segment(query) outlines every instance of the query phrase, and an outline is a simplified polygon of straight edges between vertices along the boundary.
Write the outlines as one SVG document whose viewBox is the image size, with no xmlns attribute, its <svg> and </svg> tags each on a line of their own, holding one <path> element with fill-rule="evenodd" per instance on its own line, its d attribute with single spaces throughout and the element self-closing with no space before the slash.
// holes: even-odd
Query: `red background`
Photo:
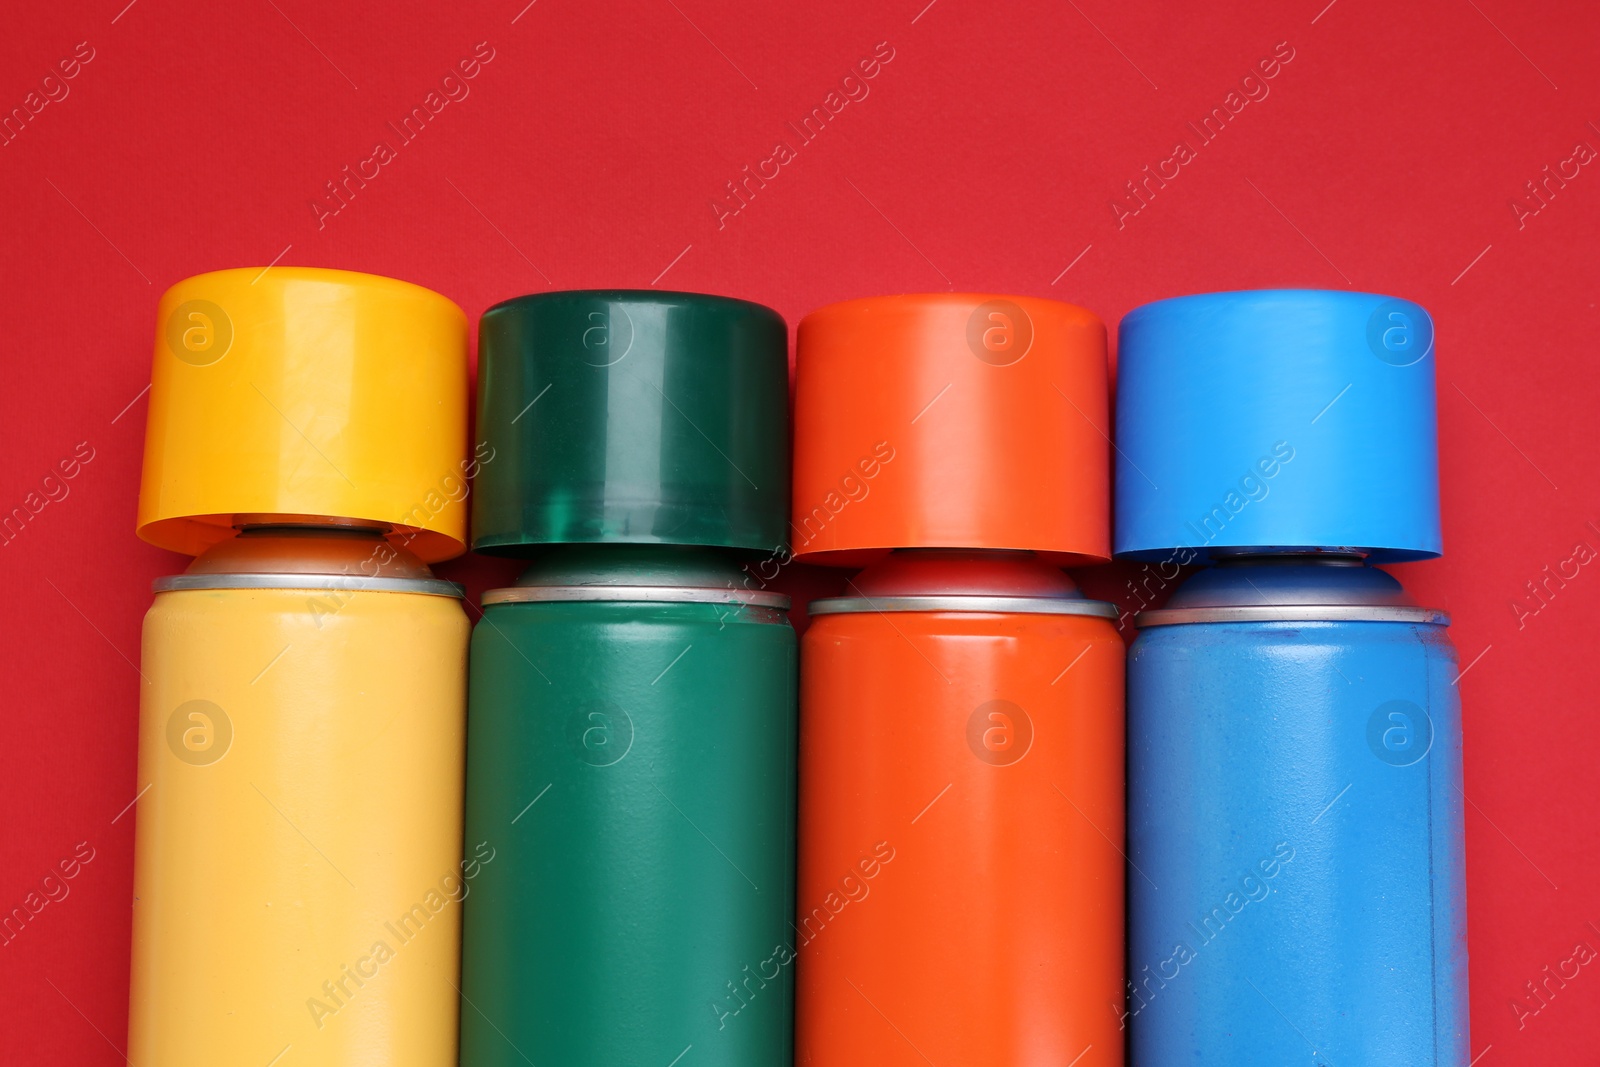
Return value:
<svg viewBox="0 0 1600 1067">
<path fill-rule="evenodd" d="M 0 282 L 7 301 L 0 508 L 18 506 L 80 441 L 95 452 L 69 487 L 0 549 L 6 611 L 1 911 L 10 911 L 82 840 L 96 857 L 0 954 L 0 1062 L 119 1064 L 125 1037 L 133 817 L 138 633 L 152 578 L 186 565 L 132 534 L 156 299 L 167 284 L 203 270 L 272 262 L 341 267 L 402 277 L 452 296 L 472 315 L 516 293 L 556 288 L 660 285 L 741 296 L 775 306 L 791 321 L 825 302 L 874 293 L 958 288 L 1060 297 L 1116 319 L 1145 300 L 1224 287 L 1346 286 L 1413 297 L 1436 317 L 1446 558 L 1399 569 L 1419 600 L 1451 610 L 1463 665 L 1474 1054 L 1482 1065 L 1592 1062 L 1600 1034 L 1600 968 L 1585 968 L 1521 1026 L 1510 1001 L 1583 941 L 1600 949 L 1595 804 L 1600 567 L 1592 564 L 1536 602 L 1525 585 L 1600 539 L 1600 471 L 1593 439 L 1600 167 L 1588 166 L 1521 219 L 1509 203 L 1582 142 L 1600 148 L 1600 14 L 1588 3 L 1521 5 L 1499 0 L 1241 2 L 1225 5 L 923 1 L 757 4 L 718 0 L 426 4 L 100 0 L 12 7 L 0 45 L 0 109 L 16 108 L 84 40 L 94 56 L 0 152 L 6 235 Z M 1295 56 L 1214 142 L 1120 229 L 1112 201 L 1282 41 Z M 319 221 L 310 203 L 482 41 L 495 51 L 469 87 L 337 214 Z M 721 228 L 711 203 L 746 163 L 753 167 L 881 41 L 895 56 L 825 130 Z M 479 591 L 514 568 L 470 559 L 443 568 Z M 1085 577 L 1093 592 L 1117 596 L 1126 573 L 1110 568 Z"/>
</svg>

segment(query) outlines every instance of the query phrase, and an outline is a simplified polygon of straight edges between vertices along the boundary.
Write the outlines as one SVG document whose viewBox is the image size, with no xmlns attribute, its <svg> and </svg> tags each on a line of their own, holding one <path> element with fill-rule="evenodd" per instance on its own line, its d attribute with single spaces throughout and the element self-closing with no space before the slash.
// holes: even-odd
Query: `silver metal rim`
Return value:
<svg viewBox="0 0 1600 1067">
<path fill-rule="evenodd" d="M 1338 605 L 1225 606 L 1150 610 L 1136 614 L 1135 622 L 1139 628 L 1192 623 L 1315 622 L 1323 621 L 1368 622 L 1392 622 L 1449 626 L 1450 618 L 1446 612 L 1422 607 L 1344 604 Z"/>
<path fill-rule="evenodd" d="M 440 579 L 417 579 L 318 574 L 249 573 L 214 574 L 182 574 L 158 578 L 152 583 L 154 592 L 231 589 L 267 589 L 363 591 L 419 594 L 463 598 L 466 590 L 461 584 Z"/>
<path fill-rule="evenodd" d="M 1075 615 L 1117 619 L 1120 611 L 1112 603 L 1086 599 L 981 595 L 915 595 L 873 598 L 867 597 L 844 597 L 813 600 L 807 609 L 811 615 L 876 612 L 947 612 Z"/>
<path fill-rule="evenodd" d="M 529 586 L 492 589 L 483 593 L 482 604 L 554 602 L 644 602 L 734 604 L 787 610 L 791 603 L 790 597 L 776 592 L 707 587 L 636 586 L 616 585 L 583 585 L 579 586 Z"/>
</svg>

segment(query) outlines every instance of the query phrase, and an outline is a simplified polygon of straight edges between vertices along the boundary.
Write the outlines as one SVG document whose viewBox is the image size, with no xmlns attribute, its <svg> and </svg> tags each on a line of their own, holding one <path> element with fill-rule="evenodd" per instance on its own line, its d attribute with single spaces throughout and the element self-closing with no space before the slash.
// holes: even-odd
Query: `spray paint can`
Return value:
<svg viewBox="0 0 1600 1067">
<path fill-rule="evenodd" d="M 480 335 L 480 432 L 499 458 L 480 475 L 474 500 L 474 546 L 491 553 L 535 557 L 515 587 L 489 591 L 473 639 L 466 818 L 468 839 L 493 841 L 498 858 L 479 878 L 466 909 L 461 1062 L 468 1067 L 550 1062 L 580 1067 L 679 1060 L 730 1067 L 788 1065 L 792 1056 L 793 968 L 788 933 L 794 905 L 796 643 L 782 595 L 746 589 L 740 560 L 783 544 L 788 500 L 786 328 L 775 311 L 741 301 L 689 294 L 615 291 L 544 294 L 505 302 L 484 314 Z"/>
<path fill-rule="evenodd" d="M 798 956 L 797 1063 L 1122 1064 L 1118 1027 L 1123 979 L 1123 650 L 1112 605 L 1085 599 L 1059 566 L 1104 560 L 1108 549 L 1105 329 L 1096 317 L 1074 306 L 1022 297 L 959 294 L 862 299 L 824 308 L 801 322 L 797 365 L 795 509 L 796 559 L 865 567 L 842 597 L 813 601 L 801 665 L 801 872 L 794 941 Z"/>
<path fill-rule="evenodd" d="M 198 557 L 184 574 L 161 579 L 144 625 L 129 1050 L 132 1062 L 201 1067 L 295 1056 L 294 1063 L 337 1065 L 363 1061 L 442 1067 L 455 1061 L 461 867 L 460 804 L 468 627 L 456 585 L 433 578 L 426 564 L 464 549 L 466 357 L 465 317 L 450 300 L 405 282 L 337 271 L 279 267 L 205 274 L 174 285 L 160 303 L 138 528 L 145 541 Z"/>
<path fill-rule="evenodd" d="M 1119 360 L 1117 552 L 1168 583 L 1186 563 L 1211 565 L 1181 584 L 1163 608 L 1142 612 L 1129 663 L 1130 1024 L 1134 1064 L 1421 1063 L 1466 1067 L 1468 1035 L 1460 711 L 1446 616 L 1417 606 L 1376 563 L 1430 558 L 1440 553 L 1431 320 L 1417 304 L 1366 293 L 1267 291 L 1184 297 L 1138 308 L 1121 323 Z"/>
</svg>

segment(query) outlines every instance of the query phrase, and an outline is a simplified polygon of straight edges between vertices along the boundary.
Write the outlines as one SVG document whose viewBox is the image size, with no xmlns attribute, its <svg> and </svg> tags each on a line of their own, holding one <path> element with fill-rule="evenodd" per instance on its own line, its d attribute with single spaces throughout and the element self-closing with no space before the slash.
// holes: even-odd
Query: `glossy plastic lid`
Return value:
<svg viewBox="0 0 1600 1067">
<path fill-rule="evenodd" d="M 1105 329 L 1099 318 L 1082 308 L 1045 299 L 987 294 L 937 294 L 877 297 L 834 304 L 807 315 L 798 328 L 794 509 L 791 533 L 795 557 L 816 563 L 858 566 L 872 562 L 896 547 L 1036 550 L 1057 565 L 1105 561 L 1109 554 L 1109 434 Z"/>
<path fill-rule="evenodd" d="M 713 546 L 770 552 L 786 541 L 789 480 L 786 325 L 774 310 L 749 302 L 702 294 L 617 290 L 559 292 L 514 298 L 489 309 L 480 322 L 478 434 L 493 451 L 494 460 L 483 465 L 473 492 L 473 547 L 489 554 L 519 555 L 531 547 L 555 543 L 643 543 Z"/>
<path fill-rule="evenodd" d="M 1135 308 L 1120 324 L 1118 355 L 1115 549 L 1120 558 L 1157 559 L 1181 552 L 1183 563 L 1246 551 L 1358 550 L 1377 562 L 1423 559 L 1441 554 L 1435 415 L 1433 323 L 1424 309 L 1412 302 L 1375 294 L 1308 290 L 1262 290 L 1187 296 Z"/>
<path fill-rule="evenodd" d="M 467 341 L 465 314 L 453 302 L 432 291 L 394 279 L 337 270 L 276 266 L 218 271 L 185 279 L 166 291 L 159 304 L 137 527 L 140 537 L 163 548 L 195 555 L 247 525 L 339 519 L 371 524 L 427 562 L 449 558 L 465 550 L 466 491 L 472 469 L 466 457 Z"/>
</svg>

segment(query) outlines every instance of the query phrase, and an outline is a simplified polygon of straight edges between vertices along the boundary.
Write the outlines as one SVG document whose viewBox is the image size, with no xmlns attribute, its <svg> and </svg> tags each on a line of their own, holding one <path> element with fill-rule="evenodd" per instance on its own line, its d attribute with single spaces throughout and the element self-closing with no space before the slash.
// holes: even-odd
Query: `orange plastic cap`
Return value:
<svg viewBox="0 0 1600 1067">
<path fill-rule="evenodd" d="M 1060 566 L 1102 562 L 1109 558 L 1109 459 L 1106 330 L 1099 318 L 1083 308 L 1051 300 L 991 294 L 932 294 L 864 298 L 824 307 L 802 319 L 798 335 L 792 535 L 795 558 L 814 563 L 862 567 L 898 547 L 1034 550 Z"/>
</svg>

